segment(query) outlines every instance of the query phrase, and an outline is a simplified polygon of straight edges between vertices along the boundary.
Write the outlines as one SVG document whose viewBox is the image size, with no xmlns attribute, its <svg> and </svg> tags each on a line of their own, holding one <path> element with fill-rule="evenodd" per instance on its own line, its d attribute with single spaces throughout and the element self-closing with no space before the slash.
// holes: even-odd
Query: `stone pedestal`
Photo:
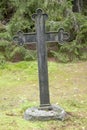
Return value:
<svg viewBox="0 0 87 130">
<path fill-rule="evenodd" d="M 64 110 L 64 109 L 57 105 L 52 105 L 51 109 L 52 108 L 51 110 L 46 110 L 40 109 L 37 107 L 30 108 L 26 110 L 24 114 L 24 118 L 27 120 L 33 120 L 31 121 L 38 120 L 42 121 L 47 120 L 62 120 L 62 121 L 66 119 L 67 115 L 67 114 Z"/>
</svg>

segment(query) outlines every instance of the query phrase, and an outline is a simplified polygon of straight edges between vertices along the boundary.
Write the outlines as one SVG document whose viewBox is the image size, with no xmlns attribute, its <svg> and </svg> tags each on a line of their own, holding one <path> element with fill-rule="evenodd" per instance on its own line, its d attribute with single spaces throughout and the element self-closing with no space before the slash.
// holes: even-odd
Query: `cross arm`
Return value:
<svg viewBox="0 0 87 130">
<path fill-rule="evenodd" d="M 47 42 L 51 42 L 49 43 L 53 42 L 57 42 L 62 45 L 63 43 L 64 45 L 64 42 L 69 40 L 69 34 L 66 32 L 65 32 L 63 28 L 61 28 L 57 31 L 59 32 L 49 32 L 45 33 L 45 41 Z M 36 37 L 36 33 L 24 33 L 21 31 L 20 31 L 16 33 L 18 34 L 17 35 L 13 37 L 13 41 L 18 43 L 20 45 L 27 44 L 36 43 L 37 42 Z"/>
<path fill-rule="evenodd" d="M 69 40 L 69 34 L 66 32 L 65 32 L 63 28 L 61 28 L 57 31 L 59 32 L 49 32 L 45 34 L 45 38 L 47 42 L 58 42 L 59 44 L 63 44 L 64 42 Z"/>
<path fill-rule="evenodd" d="M 36 43 L 36 33 L 23 33 L 22 31 L 18 31 L 20 32 L 17 32 L 17 35 L 13 37 L 13 41 L 18 43 L 20 45 L 27 44 Z"/>
</svg>

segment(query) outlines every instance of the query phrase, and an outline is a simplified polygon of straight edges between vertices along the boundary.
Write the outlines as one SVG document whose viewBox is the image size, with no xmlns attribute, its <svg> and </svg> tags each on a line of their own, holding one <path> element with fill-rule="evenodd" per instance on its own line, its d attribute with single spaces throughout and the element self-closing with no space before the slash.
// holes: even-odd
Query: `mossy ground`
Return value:
<svg viewBox="0 0 87 130">
<path fill-rule="evenodd" d="M 42 122 L 38 121 L 32 122 L 34 121 L 27 121 L 23 119 L 23 114 L 24 112 L 28 107 L 37 106 L 39 105 L 39 92 L 37 64 L 36 62 L 20 62 L 18 63 L 8 63 L 2 67 L 0 69 L 0 130 L 87 130 L 87 62 L 71 63 L 64 64 L 60 63 L 50 62 L 48 63 L 49 69 L 49 81 L 50 93 L 51 103 L 53 104 L 57 104 L 63 107 L 65 110 L 69 115 L 68 119 L 62 122 L 60 121 L 46 121 Z"/>
</svg>

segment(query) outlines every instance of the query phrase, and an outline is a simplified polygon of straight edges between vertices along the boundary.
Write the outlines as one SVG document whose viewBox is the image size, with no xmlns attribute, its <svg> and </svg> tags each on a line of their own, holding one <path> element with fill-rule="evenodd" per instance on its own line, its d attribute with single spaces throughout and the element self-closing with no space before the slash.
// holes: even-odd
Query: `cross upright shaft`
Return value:
<svg viewBox="0 0 87 130">
<path fill-rule="evenodd" d="M 37 9 L 35 14 L 32 15 L 32 19 L 35 21 L 36 31 L 35 33 L 24 33 L 20 32 L 17 34 L 19 35 L 14 37 L 14 41 L 16 41 L 20 44 L 25 44 L 23 43 L 27 44 L 36 43 L 37 48 L 38 62 L 38 70 L 39 80 L 40 96 L 40 108 L 45 109 L 45 108 L 50 109 L 51 107 L 50 102 L 49 91 L 48 74 L 47 56 L 47 54 L 46 42 L 57 42 L 61 44 L 63 44 L 65 40 L 66 41 L 68 40 L 69 36 L 67 32 L 64 32 L 64 29 L 61 28 L 57 31 L 59 32 L 47 32 L 46 34 L 45 29 L 45 22 L 48 17 L 47 14 L 44 14 L 41 9 Z"/>
<path fill-rule="evenodd" d="M 33 15 L 32 17 L 35 19 L 36 33 L 37 45 L 36 43 L 37 48 L 38 60 L 38 65 L 39 71 L 38 69 L 39 73 L 39 79 L 40 95 L 40 107 L 50 106 L 49 91 L 48 75 L 47 59 L 47 51 L 45 41 L 45 21 L 47 16 L 46 14 L 42 14 L 42 10 L 40 9 L 38 9 L 37 12 L 38 13 Z"/>
</svg>

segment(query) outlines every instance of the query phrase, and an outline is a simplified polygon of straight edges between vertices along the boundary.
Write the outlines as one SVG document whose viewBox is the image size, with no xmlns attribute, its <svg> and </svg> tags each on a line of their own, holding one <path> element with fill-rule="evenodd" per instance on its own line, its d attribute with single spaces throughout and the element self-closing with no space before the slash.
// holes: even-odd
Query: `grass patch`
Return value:
<svg viewBox="0 0 87 130">
<path fill-rule="evenodd" d="M 5 67 L 0 67 L 0 130 L 86 130 L 87 128 L 87 70 L 87 62 L 75 63 L 71 63 L 65 64 L 50 62 L 48 63 L 49 73 L 49 81 L 50 93 L 51 103 L 53 104 L 57 104 L 63 107 L 69 115 L 69 118 L 63 122 L 59 121 L 46 121 L 42 122 L 38 121 L 34 122 L 29 121 L 25 121 L 23 118 L 23 114 L 26 109 L 33 106 L 38 106 L 39 104 L 39 99 L 38 70 L 37 63 L 33 61 L 34 62 L 27 62 L 11 63 L 7 63 L 3 66 Z"/>
</svg>

